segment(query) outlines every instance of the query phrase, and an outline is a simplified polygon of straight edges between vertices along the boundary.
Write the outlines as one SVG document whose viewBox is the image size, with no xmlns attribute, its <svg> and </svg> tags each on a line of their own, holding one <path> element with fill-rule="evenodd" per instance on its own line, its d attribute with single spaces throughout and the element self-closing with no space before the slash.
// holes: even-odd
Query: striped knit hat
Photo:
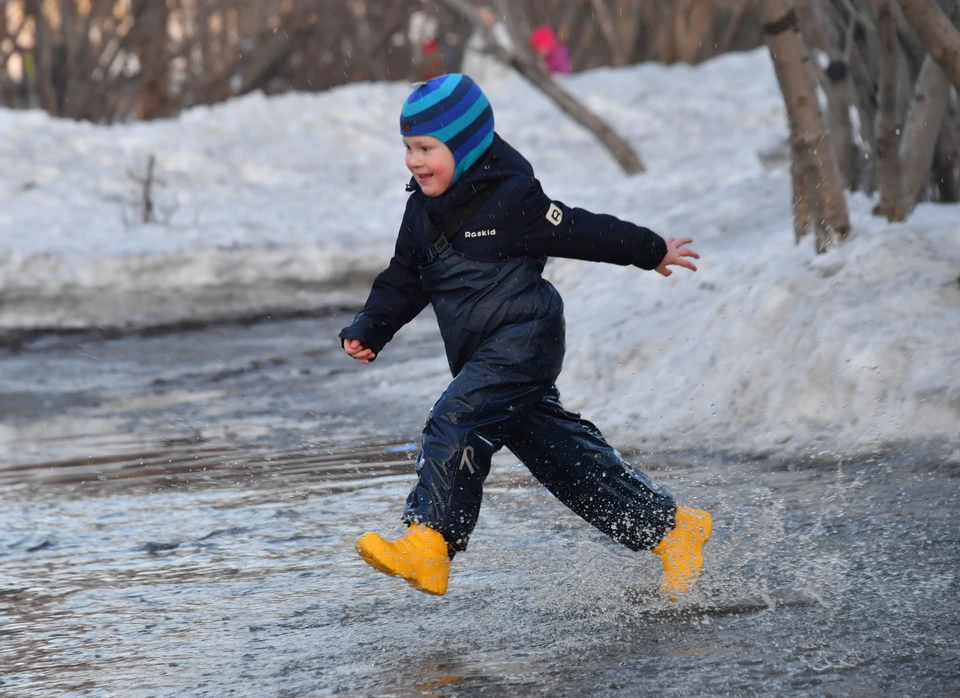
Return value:
<svg viewBox="0 0 960 698">
<path fill-rule="evenodd" d="M 431 136 L 443 142 L 453 154 L 456 168 L 451 184 L 457 182 L 461 175 L 479 159 L 494 141 L 494 118 L 492 108 L 482 90 L 470 77 L 460 74 L 449 74 L 434 78 L 417 86 L 404 103 L 400 119 L 401 135 L 406 136 Z"/>
</svg>

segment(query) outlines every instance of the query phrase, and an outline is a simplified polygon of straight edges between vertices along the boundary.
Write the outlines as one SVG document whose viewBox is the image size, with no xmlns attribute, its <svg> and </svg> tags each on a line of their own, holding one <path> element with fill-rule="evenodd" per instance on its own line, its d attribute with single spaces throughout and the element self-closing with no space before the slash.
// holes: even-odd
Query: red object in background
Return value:
<svg viewBox="0 0 960 698">
<path fill-rule="evenodd" d="M 420 80 L 426 81 L 439 76 L 445 74 L 445 68 L 444 66 L 439 43 L 436 39 L 430 39 L 423 42 L 422 46 L 423 58 L 420 74 Z"/>
<path fill-rule="evenodd" d="M 555 32 L 548 26 L 544 25 L 540 25 L 531 32 L 530 39 L 530 45 L 539 55 L 546 56 L 555 50 L 558 42 Z"/>
<path fill-rule="evenodd" d="M 552 73 L 569 74 L 572 69 L 569 53 L 565 44 L 559 41 L 555 32 L 549 26 L 540 25 L 531 32 L 530 39 L 530 44 L 534 51 L 543 59 L 547 69 Z"/>
</svg>

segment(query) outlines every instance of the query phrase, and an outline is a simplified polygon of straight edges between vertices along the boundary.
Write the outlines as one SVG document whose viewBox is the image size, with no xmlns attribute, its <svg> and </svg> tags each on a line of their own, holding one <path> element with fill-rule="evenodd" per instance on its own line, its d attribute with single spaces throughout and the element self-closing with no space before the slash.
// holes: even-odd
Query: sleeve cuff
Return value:
<svg viewBox="0 0 960 698">
<path fill-rule="evenodd" d="M 646 270 L 653 270 L 662 262 L 667 253 L 667 246 L 665 240 L 660 236 L 649 229 L 645 229 L 648 234 L 642 245 L 638 259 L 633 262 L 634 265 Z"/>
<path fill-rule="evenodd" d="M 346 339 L 354 339 L 359 340 L 376 354 L 379 354 L 389 339 L 382 336 L 382 331 L 378 331 L 377 323 L 362 312 L 355 317 L 353 324 L 341 330 L 338 336 L 341 341 L 341 347 Z"/>
</svg>

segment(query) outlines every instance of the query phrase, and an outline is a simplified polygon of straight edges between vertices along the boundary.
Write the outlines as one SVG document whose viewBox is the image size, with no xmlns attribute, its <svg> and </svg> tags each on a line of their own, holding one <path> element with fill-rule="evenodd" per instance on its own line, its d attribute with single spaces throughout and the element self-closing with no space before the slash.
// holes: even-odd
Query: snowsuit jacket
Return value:
<svg viewBox="0 0 960 698">
<path fill-rule="evenodd" d="M 400 228 L 394 255 L 387 268 L 376 278 L 366 304 L 350 326 L 340 332 L 341 340 L 356 339 L 378 354 L 401 327 L 416 317 L 431 301 L 421 281 L 420 266 L 430 261 L 425 216 L 442 226 L 479 191 L 490 186 L 497 186 L 493 195 L 450 242 L 457 252 L 474 259 L 494 261 L 527 257 L 539 260 L 541 272 L 548 256 L 636 266 L 649 271 L 659 265 L 667 251 L 665 240 L 651 230 L 612 216 L 569 207 L 548 197 L 535 178 L 532 165 L 517 151 L 497 135 L 487 153 L 444 194 L 435 198 L 426 197 L 412 178 L 408 188 L 411 192 Z"/>
</svg>

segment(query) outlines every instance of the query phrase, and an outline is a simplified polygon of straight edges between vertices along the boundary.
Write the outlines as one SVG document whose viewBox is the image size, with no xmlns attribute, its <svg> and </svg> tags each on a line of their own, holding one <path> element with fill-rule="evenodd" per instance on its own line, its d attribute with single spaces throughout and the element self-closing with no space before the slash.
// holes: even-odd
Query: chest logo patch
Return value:
<svg viewBox="0 0 960 698">
<path fill-rule="evenodd" d="M 555 203 L 551 203 L 545 217 L 552 225 L 557 226 L 562 222 L 563 216 L 563 212 Z"/>
<path fill-rule="evenodd" d="M 484 230 L 472 231 L 468 231 L 463 234 L 467 238 L 474 238 L 492 236 L 496 236 L 496 229 L 482 229 Z"/>
</svg>

